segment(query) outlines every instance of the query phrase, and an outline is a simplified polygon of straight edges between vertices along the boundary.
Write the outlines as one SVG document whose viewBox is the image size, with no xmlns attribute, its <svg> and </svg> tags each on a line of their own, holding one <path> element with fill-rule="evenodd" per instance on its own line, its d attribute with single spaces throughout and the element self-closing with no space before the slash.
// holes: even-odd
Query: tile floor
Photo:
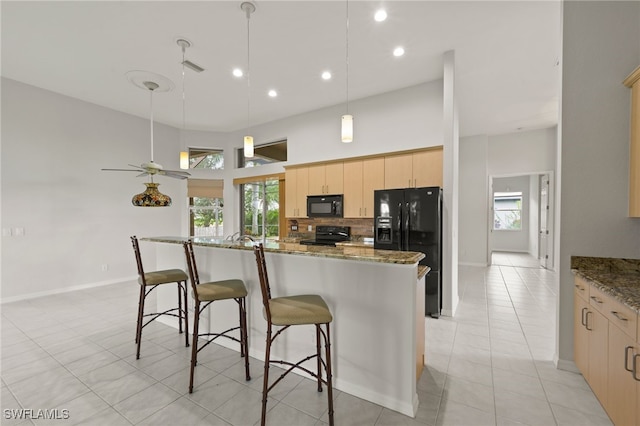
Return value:
<svg viewBox="0 0 640 426">
<path fill-rule="evenodd" d="M 237 353 L 218 346 L 202 352 L 196 372 L 196 390 L 190 396 L 187 391 L 190 353 L 175 330 L 159 323 L 145 328 L 141 360 L 135 360 L 134 329 L 138 288 L 135 283 L 125 283 L 2 305 L 1 354 L 1 424 L 14 425 L 251 425 L 259 423 L 261 391 L 261 363 L 252 358 L 252 381 L 244 382 L 242 362 Z M 555 274 L 542 269 L 494 265 L 486 268 L 460 267 L 460 305 L 455 318 L 426 319 L 426 367 L 418 385 L 420 405 L 416 418 L 412 419 L 341 392 L 335 391 L 336 425 L 611 425 L 608 419 L 581 375 L 555 369 L 552 364 L 556 295 Z M 277 389 L 270 401 L 268 425 L 324 425 L 327 421 L 325 396 L 315 391 L 309 380 L 291 374 Z M 58 409 L 59 420 L 11 419 L 11 409 L 35 409 Z"/>
</svg>

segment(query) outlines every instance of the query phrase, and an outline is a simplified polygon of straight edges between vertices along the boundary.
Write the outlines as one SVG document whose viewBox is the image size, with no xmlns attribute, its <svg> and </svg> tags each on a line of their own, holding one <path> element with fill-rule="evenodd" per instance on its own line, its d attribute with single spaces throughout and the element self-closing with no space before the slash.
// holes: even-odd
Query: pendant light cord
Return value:
<svg viewBox="0 0 640 426">
<path fill-rule="evenodd" d="M 150 91 L 150 124 L 151 146 L 151 163 L 155 162 L 154 161 L 153 155 L 154 151 L 154 139 L 153 112 L 153 89 L 149 89 Z"/>
<path fill-rule="evenodd" d="M 248 6 L 246 10 L 247 24 L 247 127 L 246 134 L 249 135 L 250 109 L 250 17 L 251 11 Z"/>
<path fill-rule="evenodd" d="M 186 47 L 183 43 L 181 46 L 182 52 L 182 126 L 181 139 L 182 149 L 186 149 L 184 138 L 185 124 L 185 55 Z"/>
<path fill-rule="evenodd" d="M 349 112 L 349 4 L 348 0 L 346 2 L 346 109 L 347 115 Z"/>
</svg>

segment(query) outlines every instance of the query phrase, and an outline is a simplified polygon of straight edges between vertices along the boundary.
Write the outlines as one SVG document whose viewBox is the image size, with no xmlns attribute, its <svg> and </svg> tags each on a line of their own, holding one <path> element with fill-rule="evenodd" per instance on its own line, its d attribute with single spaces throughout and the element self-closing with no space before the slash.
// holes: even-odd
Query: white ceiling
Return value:
<svg viewBox="0 0 640 426">
<path fill-rule="evenodd" d="M 182 55 L 175 39 L 186 38 L 193 44 L 185 56 L 207 70 L 200 74 L 186 69 L 186 127 L 194 130 L 229 131 L 245 128 L 247 121 L 247 81 L 231 76 L 233 67 L 245 67 L 247 26 L 239 1 L 120 1 L 20 2 L 1 1 L 2 76 L 113 109 L 143 117 L 149 117 L 149 96 L 126 79 L 125 72 L 141 69 L 168 77 L 176 87 L 170 92 L 154 95 L 154 120 L 177 127 L 182 127 Z M 442 56 L 445 51 L 455 49 L 461 136 L 502 133 L 548 127 L 557 123 L 560 80 L 559 58 L 561 42 L 559 1 L 349 1 L 349 99 L 357 99 L 442 78 Z M 346 1 L 258 1 L 251 19 L 251 82 L 250 123 L 256 124 L 346 102 Z M 384 23 L 375 22 L 372 15 L 382 4 L 390 15 Z M 392 57 L 392 49 L 401 44 L 407 52 L 402 58 Z M 335 77 L 329 82 L 320 79 L 320 73 L 328 68 Z M 270 98 L 265 94 L 272 87 L 279 92 L 277 99 Z"/>
</svg>

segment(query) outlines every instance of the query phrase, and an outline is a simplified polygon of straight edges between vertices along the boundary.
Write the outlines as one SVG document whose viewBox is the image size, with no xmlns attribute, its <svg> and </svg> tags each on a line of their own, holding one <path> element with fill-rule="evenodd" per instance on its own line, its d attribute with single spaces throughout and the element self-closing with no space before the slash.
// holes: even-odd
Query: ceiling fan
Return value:
<svg viewBox="0 0 640 426">
<path fill-rule="evenodd" d="M 153 139 L 153 92 L 160 87 L 159 84 L 153 81 L 142 81 L 140 86 L 137 82 L 133 83 L 150 91 L 151 104 L 150 113 L 151 151 L 151 161 L 143 163 L 139 166 L 128 164 L 132 168 L 124 169 L 103 168 L 102 171 L 118 171 L 135 172 L 139 173 L 136 177 L 149 176 L 152 183 L 153 181 L 153 175 L 160 175 L 178 179 L 187 179 L 190 175 L 190 173 L 180 170 L 165 170 L 161 164 L 154 162 L 153 155 L 154 142 Z"/>
</svg>

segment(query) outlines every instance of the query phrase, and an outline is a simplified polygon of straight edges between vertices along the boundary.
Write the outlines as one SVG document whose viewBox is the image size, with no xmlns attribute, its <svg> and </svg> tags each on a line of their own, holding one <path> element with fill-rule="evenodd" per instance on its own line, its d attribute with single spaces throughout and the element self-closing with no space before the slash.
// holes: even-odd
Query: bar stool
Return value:
<svg viewBox="0 0 640 426">
<path fill-rule="evenodd" d="M 254 252 L 257 264 L 264 308 L 263 313 L 267 322 L 267 330 L 262 403 L 261 425 L 265 426 L 267 398 L 268 392 L 290 372 L 296 367 L 317 379 L 318 392 L 322 392 L 322 383 L 327 386 L 329 425 L 334 426 L 333 393 L 331 367 L 330 334 L 330 324 L 333 318 L 331 313 L 325 301 L 319 295 L 301 295 L 272 298 L 265 260 L 263 244 L 254 245 Z M 315 325 L 316 331 L 316 353 L 305 358 L 295 363 L 277 359 L 271 359 L 271 345 L 279 335 L 292 325 Z M 281 376 L 270 385 L 268 376 L 270 363 L 285 365 L 289 367 Z M 312 372 L 300 364 L 317 357 L 317 372 Z M 324 340 L 326 361 L 322 359 L 320 338 L 321 334 Z M 272 336 L 272 329 L 273 325 L 282 327 Z M 322 378 L 322 367 L 324 367 L 326 379 Z M 323 324 L 327 331 L 322 329 Z"/>
<path fill-rule="evenodd" d="M 204 283 L 200 283 L 192 242 L 189 240 L 183 244 L 187 261 L 188 269 L 195 302 L 194 317 L 194 324 L 190 373 L 189 393 L 193 393 L 194 369 L 197 362 L 197 353 L 203 349 L 219 337 L 224 337 L 240 343 L 240 354 L 245 360 L 245 367 L 246 381 L 250 380 L 246 312 L 246 301 L 247 291 L 242 279 L 231 279 Z M 199 318 L 202 311 L 215 301 L 227 300 L 232 298 L 239 306 L 239 326 L 232 328 L 220 333 L 199 333 Z M 200 347 L 198 347 L 198 338 L 214 336 Z M 228 333 L 236 330 L 240 330 L 240 340 Z"/>
<path fill-rule="evenodd" d="M 140 289 L 135 343 L 137 344 L 136 359 L 140 359 L 140 354 L 142 330 L 144 327 L 156 319 L 164 315 L 178 317 L 179 319 L 179 333 L 183 334 L 183 320 L 184 322 L 185 346 L 189 347 L 188 330 L 187 299 L 187 289 L 186 282 L 188 278 L 186 273 L 182 270 L 178 269 L 173 269 L 150 272 L 144 272 L 138 241 L 136 236 L 132 236 L 131 239 L 136 259 L 138 274 L 138 281 Z M 172 283 L 178 283 L 178 307 L 167 310 L 163 312 L 157 312 L 144 314 L 144 307 L 146 298 L 157 286 Z M 144 317 L 148 317 L 152 316 L 147 322 L 143 324 Z M 177 314 L 173 312 L 177 310 Z"/>
</svg>

